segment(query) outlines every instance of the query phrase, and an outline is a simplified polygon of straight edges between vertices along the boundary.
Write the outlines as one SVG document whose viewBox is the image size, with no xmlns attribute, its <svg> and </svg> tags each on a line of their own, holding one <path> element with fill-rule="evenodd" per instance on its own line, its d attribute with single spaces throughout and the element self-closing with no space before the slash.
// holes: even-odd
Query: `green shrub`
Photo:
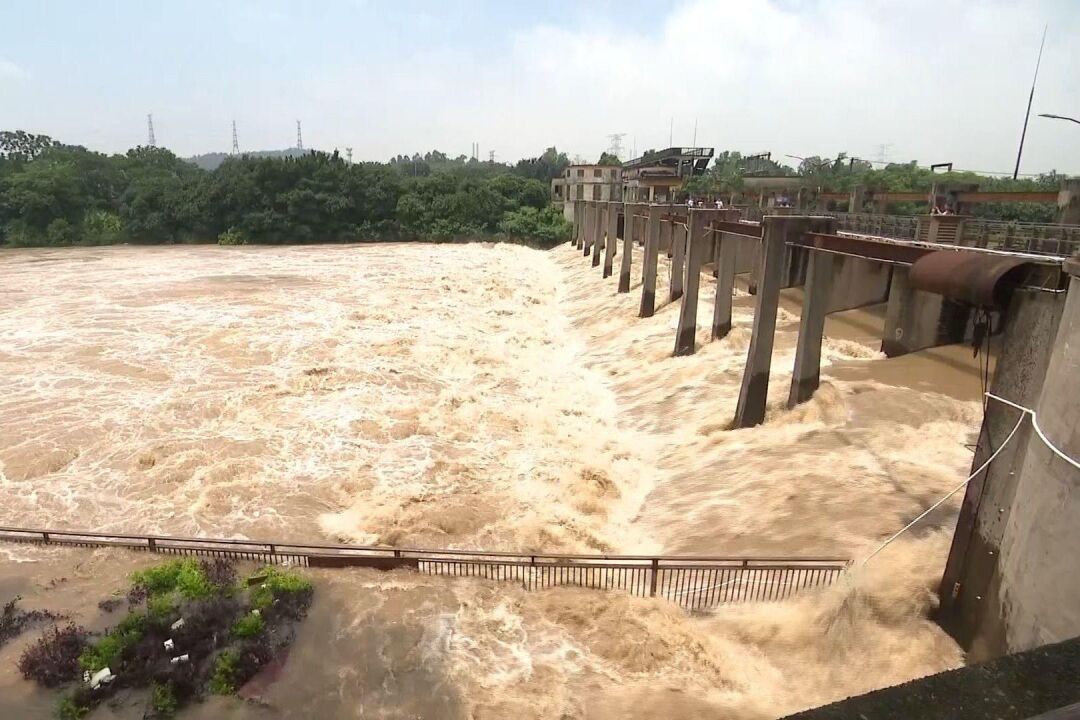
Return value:
<svg viewBox="0 0 1080 720">
<path fill-rule="evenodd" d="M 557 207 L 549 206 L 539 210 L 532 207 L 524 207 L 504 213 L 498 226 L 499 232 L 511 237 L 533 240 L 548 244 L 555 244 L 569 239 L 572 227 Z"/>
<path fill-rule="evenodd" d="M 154 595 L 147 600 L 147 615 L 156 620 L 164 620 L 168 619 L 176 612 L 177 604 L 176 598 L 174 593 Z"/>
<path fill-rule="evenodd" d="M 167 718 L 172 717 L 180 707 L 174 691 L 172 685 L 168 683 L 163 684 L 153 683 L 151 690 L 151 702 L 153 710 L 158 717 Z"/>
<path fill-rule="evenodd" d="M 84 217 L 80 227 L 83 244 L 92 245 L 102 245 L 116 242 L 121 239 L 122 226 L 120 218 L 117 214 L 100 210 L 95 210 L 87 213 Z"/>
<path fill-rule="evenodd" d="M 176 560 L 133 573 L 132 580 L 134 586 L 145 590 L 151 595 L 171 592 L 176 588 L 177 580 L 181 567 L 185 560 Z"/>
<path fill-rule="evenodd" d="M 177 589 L 182 597 L 189 600 L 203 599 L 210 596 L 213 592 L 213 587 L 204 572 L 202 564 L 194 560 L 188 560 L 183 562 L 177 577 Z"/>
<path fill-rule="evenodd" d="M 234 680 L 239 657 L 237 652 L 233 650 L 227 650 L 217 657 L 209 685 L 210 692 L 214 694 L 225 695 L 233 693 L 235 689 Z"/>
<path fill-rule="evenodd" d="M 60 720 L 80 720 L 88 714 L 92 708 L 81 704 L 71 695 L 63 695 L 56 706 L 55 715 Z"/>
<path fill-rule="evenodd" d="M 56 218 L 50 222 L 46 228 L 46 238 L 49 245 L 60 246 L 74 244 L 78 239 L 78 231 L 65 218 Z"/>
<path fill-rule="evenodd" d="M 313 585 L 309 580 L 293 572 L 284 571 L 268 566 L 251 578 L 263 577 L 262 583 L 252 589 L 250 597 L 253 607 L 262 610 L 274 605 L 275 600 L 284 600 L 287 607 L 286 614 L 299 619 L 305 614 L 313 593 Z"/>
<path fill-rule="evenodd" d="M 116 628 L 107 633 L 96 643 L 86 648 L 79 657 L 79 664 L 82 669 L 94 672 L 106 667 L 114 668 L 124 652 L 138 643 L 144 635 L 146 623 L 146 618 L 136 613 L 132 613 L 119 623 Z"/>
<path fill-rule="evenodd" d="M 135 572 L 132 576 L 134 588 L 144 590 L 151 599 L 155 597 L 176 591 L 185 599 L 194 600 L 206 598 L 212 594 L 213 588 L 204 571 L 202 564 L 191 558 L 169 562 L 162 565 Z"/>
<path fill-rule="evenodd" d="M 219 245 L 226 246 L 231 246 L 248 245 L 247 236 L 240 230 L 231 228 L 219 234 L 217 241 Z"/>
<path fill-rule="evenodd" d="M 232 634 L 241 638 L 250 638 L 259 635 L 263 630 L 265 624 L 261 614 L 249 613 L 236 621 L 232 628 Z"/>
</svg>

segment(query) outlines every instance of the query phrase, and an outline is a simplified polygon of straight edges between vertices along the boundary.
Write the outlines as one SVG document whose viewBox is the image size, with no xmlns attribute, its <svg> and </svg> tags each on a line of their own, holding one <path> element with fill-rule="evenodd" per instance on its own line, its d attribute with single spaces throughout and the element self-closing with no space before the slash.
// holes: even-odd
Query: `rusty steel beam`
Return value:
<svg viewBox="0 0 1080 720">
<path fill-rule="evenodd" d="M 920 258 L 935 251 L 931 248 L 892 242 L 885 242 L 866 238 L 817 233 L 807 233 L 790 244 L 809 248 L 862 257 L 871 260 L 894 263 L 912 264 Z"/>
<path fill-rule="evenodd" d="M 760 239 L 762 236 L 762 226 L 759 224 L 753 224 L 720 220 L 714 220 L 712 223 L 712 229 L 716 232 L 722 232 Z"/>
<path fill-rule="evenodd" d="M 1010 202 L 1057 203 L 1059 194 L 1057 191 L 1045 192 L 988 192 L 973 191 L 975 192 L 961 192 L 957 194 L 957 202 L 962 203 L 987 203 Z"/>
<path fill-rule="evenodd" d="M 929 202 L 930 192 L 877 192 L 869 194 L 869 199 L 876 201 L 883 201 L 888 203 L 903 202 Z"/>
</svg>

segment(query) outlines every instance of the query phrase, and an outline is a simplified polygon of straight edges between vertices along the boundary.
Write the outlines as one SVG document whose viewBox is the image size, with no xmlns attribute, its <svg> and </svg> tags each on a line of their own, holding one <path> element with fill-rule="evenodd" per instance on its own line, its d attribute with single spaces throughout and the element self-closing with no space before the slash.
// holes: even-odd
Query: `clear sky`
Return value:
<svg viewBox="0 0 1080 720">
<path fill-rule="evenodd" d="M 540 2 L 369 0 L 301 2 L 50 1 L 6 0 L 0 6 L 0 129 L 27 129 L 103 151 L 121 151 L 146 139 L 146 114 L 153 112 L 158 143 L 182 155 L 231 149 L 231 120 L 237 121 L 241 149 L 276 149 L 295 145 L 295 119 L 302 119 L 306 147 L 354 149 L 354 159 L 386 160 L 390 155 L 435 149 L 467 155 L 473 141 L 502 161 L 537 154 L 547 145 L 592 159 L 608 146 L 608 134 L 625 133 L 626 152 L 693 142 L 695 120 L 698 144 L 750 153 L 771 150 L 776 156 L 847 153 L 869 159 L 952 161 L 964 169 L 1009 171 L 1013 164 L 1043 24 L 1050 25 L 1022 170 L 1080 173 L 1080 125 L 1034 117 L 1039 111 L 1080 117 L 1080 0 L 737 0 Z"/>
</svg>

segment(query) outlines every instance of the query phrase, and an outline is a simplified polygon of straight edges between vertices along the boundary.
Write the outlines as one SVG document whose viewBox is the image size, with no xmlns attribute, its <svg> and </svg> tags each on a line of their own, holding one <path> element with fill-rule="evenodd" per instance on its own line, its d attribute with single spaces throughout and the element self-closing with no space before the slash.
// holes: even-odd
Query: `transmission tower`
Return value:
<svg viewBox="0 0 1080 720">
<path fill-rule="evenodd" d="M 348 164 L 352 164 L 353 151 L 353 147 L 346 147 L 346 156 Z"/>
<path fill-rule="evenodd" d="M 232 122 L 232 155 L 238 155 L 239 151 L 237 131 L 235 119 Z"/>
<path fill-rule="evenodd" d="M 156 142 L 152 118 L 152 114 L 147 114 L 148 132 L 148 147 L 156 147 Z"/>
<path fill-rule="evenodd" d="M 495 161 L 495 152 L 496 151 L 493 150 L 489 151 L 489 163 L 494 163 Z"/>
<path fill-rule="evenodd" d="M 301 129 L 301 121 L 297 119 L 296 123 L 297 131 L 297 149 L 302 151 L 304 149 L 303 145 Z"/>
<path fill-rule="evenodd" d="M 625 136 L 625 133 L 616 133 L 608 135 L 608 137 L 610 144 L 608 151 L 610 154 L 617 158 L 621 156 L 623 148 L 622 141 Z"/>
<path fill-rule="evenodd" d="M 882 143 L 878 145 L 877 161 L 882 164 L 887 164 L 889 153 L 892 143 Z"/>
</svg>

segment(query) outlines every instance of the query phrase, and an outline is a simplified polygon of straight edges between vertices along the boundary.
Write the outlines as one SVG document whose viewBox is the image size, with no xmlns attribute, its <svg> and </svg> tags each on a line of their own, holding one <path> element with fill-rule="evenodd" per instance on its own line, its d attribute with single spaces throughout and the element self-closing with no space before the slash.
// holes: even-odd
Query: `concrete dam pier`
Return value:
<svg viewBox="0 0 1080 720">
<path fill-rule="evenodd" d="M 657 265 L 663 252 L 670 258 L 670 281 L 663 294 L 680 307 L 671 354 L 682 357 L 696 352 L 700 278 L 709 265 L 717 283 L 710 337 L 717 341 L 730 331 L 732 297 L 738 276 L 755 296 L 752 333 L 731 428 L 751 427 L 765 421 L 778 304 L 783 288 L 802 288 L 798 338 L 786 407 L 793 408 L 812 398 L 820 383 L 822 339 L 827 314 L 885 302 L 885 320 L 879 348 L 889 359 L 943 345 L 967 342 L 988 353 L 992 339 L 1001 348 L 985 400 L 985 416 L 940 592 L 939 622 L 974 659 L 986 659 L 1080 636 L 1080 590 L 1071 571 L 1080 534 L 1080 255 L 1080 232 L 1064 224 L 1051 245 L 1030 237 L 1020 248 L 1011 240 L 964 242 L 963 219 L 949 215 L 917 217 L 909 237 L 872 234 L 855 226 L 866 221 L 841 214 L 798 214 L 798 210 L 747 220 L 738 210 L 689 207 L 685 205 L 579 201 L 574 204 L 574 244 L 611 264 L 622 240 L 618 293 L 630 292 L 635 243 L 641 247 L 640 318 L 650 317 L 657 307 Z M 1063 206 L 1068 210 L 1075 203 L 1070 194 Z"/>
</svg>

